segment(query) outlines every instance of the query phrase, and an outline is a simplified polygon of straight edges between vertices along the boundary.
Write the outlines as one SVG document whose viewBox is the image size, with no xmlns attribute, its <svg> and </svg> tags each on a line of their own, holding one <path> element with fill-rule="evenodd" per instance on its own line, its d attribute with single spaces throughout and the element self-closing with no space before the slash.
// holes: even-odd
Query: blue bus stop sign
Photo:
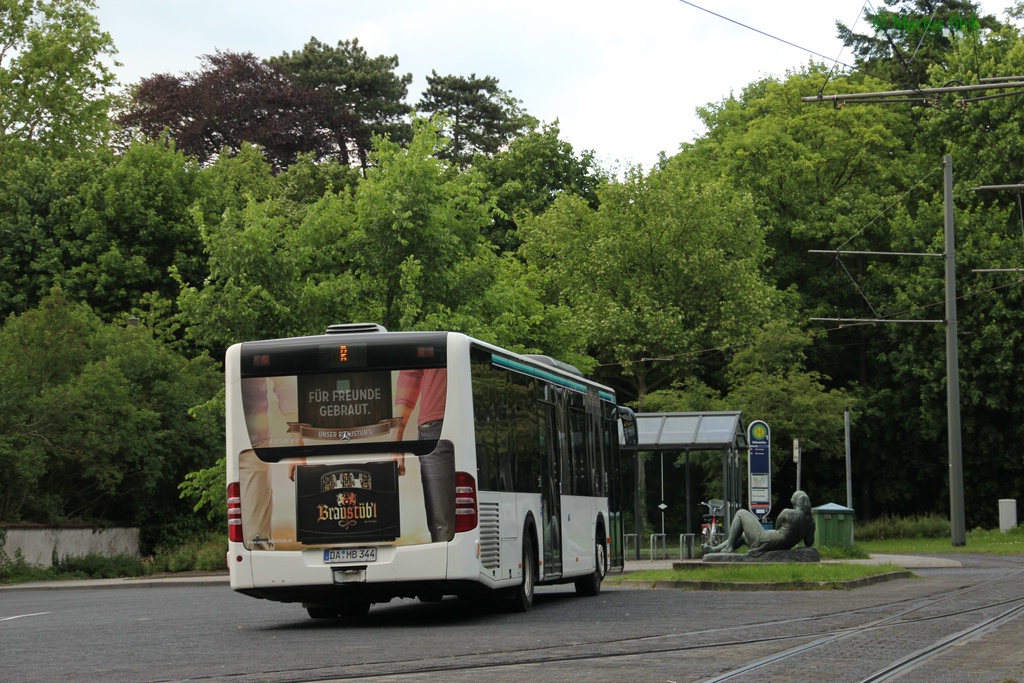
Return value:
<svg viewBox="0 0 1024 683">
<path fill-rule="evenodd" d="M 770 429 L 766 422 L 758 420 L 748 424 L 748 498 L 751 510 L 763 524 L 766 520 L 771 508 L 771 458 Z"/>
</svg>

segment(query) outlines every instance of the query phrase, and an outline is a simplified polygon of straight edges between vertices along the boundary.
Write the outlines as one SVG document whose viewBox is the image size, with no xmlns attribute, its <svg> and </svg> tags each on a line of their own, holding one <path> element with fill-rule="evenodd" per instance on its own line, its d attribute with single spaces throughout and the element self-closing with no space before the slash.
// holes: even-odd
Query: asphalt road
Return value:
<svg viewBox="0 0 1024 683">
<path fill-rule="evenodd" d="M 78 681 L 82 682 L 219 681 L 271 683 L 314 680 L 427 681 L 710 681 L 755 662 L 834 633 L 902 613 L 905 626 L 865 630 L 832 646 L 734 677 L 738 681 L 861 681 L 884 661 L 894 661 L 949 633 L 961 631 L 984 610 L 1004 610 L 1021 601 L 1024 581 L 995 581 L 1024 569 L 1024 559 L 966 556 L 914 569 L 918 577 L 845 591 L 758 592 L 754 593 L 607 588 L 596 598 L 577 598 L 570 587 L 541 588 L 532 612 L 507 615 L 486 605 L 447 600 L 437 605 L 405 600 L 374 606 L 366 620 L 358 622 L 310 620 L 301 607 L 251 599 L 228 591 L 223 577 L 176 577 L 170 580 L 78 582 L 0 590 L 0 681 Z M 1024 619 L 1013 619 L 988 632 L 981 633 L 902 675 L 899 681 L 941 683 L 966 680 L 996 683 L 1024 679 Z"/>
</svg>

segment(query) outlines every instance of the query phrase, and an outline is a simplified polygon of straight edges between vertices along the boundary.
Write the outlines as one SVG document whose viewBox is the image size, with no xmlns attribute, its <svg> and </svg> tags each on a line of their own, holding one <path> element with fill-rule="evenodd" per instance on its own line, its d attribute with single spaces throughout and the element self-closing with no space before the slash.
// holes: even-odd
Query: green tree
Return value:
<svg viewBox="0 0 1024 683">
<path fill-rule="evenodd" d="M 485 251 L 480 232 L 489 222 L 488 209 L 483 200 L 480 184 L 473 173 L 456 173 L 440 158 L 443 147 L 434 122 L 418 118 L 414 123 L 414 137 L 407 150 L 388 140 L 380 140 L 374 156 L 377 165 L 357 190 L 354 204 L 356 228 L 349 245 L 355 266 L 360 276 L 360 289 L 365 308 L 388 328 L 407 329 L 417 327 L 428 312 L 455 308 L 476 289 L 474 281 L 485 272 L 473 261 Z"/>
<path fill-rule="evenodd" d="M 865 33 L 858 33 L 841 22 L 836 22 L 838 36 L 847 48 L 852 46 L 858 67 L 903 88 L 914 88 L 928 84 L 928 70 L 934 66 L 946 68 L 949 54 L 958 34 L 976 44 L 980 43 L 982 30 L 999 28 L 1000 24 L 993 15 L 983 15 L 980 4 L 969 0 L 884 0 L 884 8 L 864 10 Z"/>
<path fill-rule="evenodd" d="M 231 212 L 241 210 L 252 200 L 261 201 L 276 194 L 278 186 L 273 169 L 258 147 L 245 142 L 237 153 L 220 155 L 214 163 L 204 168 L 201 173 L 203 190 L 199 195 L 195 204 L 191 207 L 193 215 L 199 216 L 204 225 L 216 224 Z"/>
<path fill-rule="evenodd" d="M 918 124 L 902 137 L 913 149 L 921 185 L 885 217 L 886 233 L 875 237 L 869 249 L 917 253 L 943 253 L 943 203 L 940 162 L 945 153 L 953 157 L 957 272 L 961 426 L 968 525 L 994 525 L 993 499 L 1018 496 L 1024 485 L 1021 464 L 1011 456 L 1018 434 L 1020 397 L 1010 369 L 1021 352 L 1016 279 L 1013 275 L 981 274 L 974 270 L 1018 266 L 1024 251 L 1020 210 L 1014 193 L 971 192 L 974 186 L 1017 182 L 1012 170 L 1022 162 L 1019 149 L 1021 118 L 1016 96 L 990 98 L 991 93 L 937 99 L 934 106 L 912 112 Z M 943 325 L 891 325 L 864 331 L 864 381 L 857 391 L 865 411 L 859 422 L 864 455 L 853 463 L 865 491 L 861 508 L 865 512 L 915 513 L 924 510 L 945 512 L 948 505 L 947 416 L 945 331 Z M 939 259 L 874 259 L 864 273 L 864 285 L 874 295 L 880 314 L 913 319 L 943 319 L 944 272 Z M 1005 76 L 1024 65 L 1020 30 L 1006 25 L 987 34 L 951 36 L 941 64 L 932 64 L 928 74 L 931 86 L 942 85 L 952 80 L 971 84 L 985 77 Z"/>
<path fill-rule="evenodd" d="M 209 277 L 204 283 L 186 282 L 178 299 L 193 339 L 214 351 L 236 341 L 269 336 L 316 333 L 338 320 L 371 320 L 393 329 L 421 328 L 426 320 L 438 321 L 478 298 L 494 279 L 494 256 L 484 245 L 480 232 L 490 219 L 479 180 L 472 174 L 459 174 L 435 156 L 442 143 L 431 121 L 417 119 L 415 136 L 407 149 L 381 138 L 366 178 L 353 185 L 330 187 L 317 201 L 291 200 L 282 190 L 295 187 L 290 173 L 277 179 L 266 198 L 251 197 L 243 208 L 230 208 L 216 223 L 203 219 L 202 235 L 209 258 Z"/>
<path fill-rule="evenodd" d="M 504 148 L 512 139 L 524 131 L 533 129 L 538 122 L 519 107 L 521 102 L 499 87 L 497 78 L 490 76 L 478 78 L 474 73 L 467 77 L 450 75 L 442 76 L 433 71 L 427 78 L 427 87 L 417 105 L 417 111 L 442 114 L 449 119 L 444 133 L 451 141 L 450 147 L 439 151 L 442 157 L 463 167 L 470 165 L 477 154 L 492 155 Z"/>
<path fill-rule="evenodd" d="M 843 422 L 845 409 L 859 406 L 846 390 L 828 388 L 829 378 L 808 367 L 806 352 L 813 337 L 781 316 L 768 321 L 751 335 L 749 342 L 738 347 L 726 366 L 723 384 L 714 388 L 694 377 L 687 378 L 670 388 L 654 391 L 641 399 L 638 409 L 642 412 L 711 411 L 741 411 L 745 422 L 761 419 L 770 425 L 774 445 L 772 463 L 777 502 L 787 503 L 788 495 L 779 491 L 795 489 L 795 469 L 786 444 L 799 437 L 805 457 L 803 480 L 820 500 L 845 500 L 845 468 L 840 463 L 845 453 Z M 717 458 L 697 458 L 690 463 L 700 469 L 707 497 L 718 497 L 721 490 L 721 461 Z"/>
<path fill-rule="evenodd" d="M 774 443 L 773 465 L 776 476 L 783 472 L 789 482 L 795 480 L 795 468 L 785 446 L 795 438 L 799 438 L 805 461 L 803 480 L 822 503 L 828 500 L 845 501 L 845 469 L 842 463 L 845 453 L 843 421 L 845 409 L 858 406 L 847 391 L 828 387 L 830 379 L 819 371 L 807 368 L 806 350 L 811 344 L 811 335 L 793 326 L 783 319 L 769 321 L 749 345 L 739 350 L 731 360 L 727 370 L 729 391 L 726 397 L 727 404 L 742 411 L 748 420 L 763 419 L 771 426 Z"/>
<path fill-rule="evenodd" d="M 870 318 L 885 299 L 886 288 L 864 278 L 872 261 L 862 257 L 835 257 L 809 253 L 812 249 L 881 250 L 892 228 L 886 207 L 899 204 L 904 193 L 920 196 L 916 181 L 930 172 L 915 151 L 914 130 L 907 108 L 878 105 L 850 105 L 843 108 L 801 102 L 801 97 L 815 95 L 825 82 L 826 69 L 814 65 L 788 75 L 782 82 L 770 78 L 752 83 L 738 96 L 699 110 L 709 132 L 679 154 L 677 162 L 725 174 L 734 185 L 750 191 L 759 220 L 768 228 L 766 240 L 773 253 L 766 270 L 781 291 L 793 288 L 807 317 L 835 317 L 839 311 L 847 317 Z M 864 330 L 854 327 L 842 331 L 842 343 L 820 337 L 809 351 L 810 363 L 841 385 L 867 381 Z M 878 90 L 885 86 L 870 78 L 841 76 L 831 84 L 844 93 Z"/>
<path fill-rule="evenodd" d="M 988 499 L 1015 496 L 1021 486 L 1020 465 L 1006 456 L 1017 433 L 997 425 L 1015 424 L 1016 389 L 1004 379 L 1019 346 L 1012 330 L 1019 328 L 1010 281 L 983 285 L 970 269 L 1015 266 L 1021 254 L 1020 220 L 1014 196 L 978 195 L 968 187 L 1016 181 L 1005 170 L 1019 165 L 1020 114 L 1014 98 L 966 99 L 962 96 L 919 109 L 909 104 L 848 104 L 840 108 L 799 102 L 802 96 L 817 94 L 825 83 L 825 69 L 813 65 L 780 81 L 770 79 L 749 85 L 740 96 L 703 110 L 710 131 L 676 158 L 682 163 L 722 172 L 732 183 L 750 189 L 775 256 L 768 271 L 781 287 L 796 290 L 806 317 L 941 319 L 943 273 L 940 259 L 808 255 L 811 248 L 926 253 L 942 253 L 941 157 L 952 152 L 956 171 L 958 287 L 965 299 L 960 302 L 961 402 L 969 525 L 993 519 Z M 853 460 L 858 514 L 941 512 L 948 506 L 944 331 L 941 325 L 837 325 L 807 348 L 807 366 L 825 388 L 846 387 L 857 402 Z M 950 35 L 939 60 L 931 60 L 924 84 L 941 85 L 953 80 L 972 84 L 982 77 L 1008 75 L 1022 63 L 1017 29 L 1005 26 L 991 33 Z M 890 87 L 863 75 L 847 74 L 828 82 L 838 92 L 880 91 Z M 760 387 L 756 375 L 747 384 L 760 395 L 773 396 L 775 384 Z"/>
<path fill-rule="evenodd" d="M 522 225 L 524 243 L 521 252 L 529 265 L 547 273 L 547 303 L 565 303 L 582 349 L 607 366 L 617 368 L 630 385 L 626 395 L 641 396 L 670 383 L 683 373 L 701 372 L 701 355 L 746 339 L 761 319 L 772 316 L 779 297 L 762 275 L 767 254 L 763 229 L 755 215 L 751 199 L 719 178 L 704 176 L 682 163 L 669 162 L 645 175 L 635 168 L 623 182 L 610 183 L 598 190 L 600 206 L 596 211 L 575 195 L 560 196 L 546 213 Z"/>
<path fill-rule="evenodd" d="M 217 52 L 202 57 L 203 69 L 180 76 L 169 74 L 157 74 L 144 79 L 135 86 L 130 103 L 117 121 L 151 139 L 158 139 L 168 130 L 180 149 L 205 165 L 226 153 L 238 153 L 246 142 L 259 145 L 276 170 L 282 170 L 295 161 L 299 154 L 312 152 L 321 157 L 328 154 L 318 114 L 319 103 L 314 93 L 294 84 L 274 66 L 262 61 L 252 53 Z"/>
<path fill-rule="evenodd" d="M 208 259 L 209 276 L 201 281 L 179 280 L 178 303 L 189 340 L 219 356 L 232 343 L 243 340 L 310 333 L 316 323 L 302 306 L 304 283 L 314 287 L 307 277 L 296 246 L 310 209 L 280 201 L 275 192 L 261 200 L 251 196 L 242 208 L 229 208 L 218 221 L 201 224 L 201 233 Z M 337 198 L 325 196 L 319 207 L 337 206 Z"/>
<path fill-rule="evenodd" d="M 488 239 L 504 251 L 515 252 L 522 243 L 517 233 L 519 223 L 524 217 L 543 213 L 559 195 L 574 194 L 584 198 L 593 209 L 598 206 L 597 187 L 608 178 L 596 165 L 592 152 L 588 151 L 577 156 L 570 144 L 559 137 L 560 131 L 557 121 L 514 138 L 505 149 L 491 157 L 479 158 L 475 165 L 490 187 L 495 203 L 493 222 L 486 232 Z"/>
<path fill-rule="evenodd" d="M 165 140 L 134 144 L 120 157 L 104 147 L 63 158 L 27 155 L 18 170 L 6 173 L 7 184 L 0 192 L 0 218 L 6 238 L 0 242 L 0 260 L 7 274 L 0 287 L 2 312 L 24 311 L 38 302 L 54 284 L 60 285 L 70 297 L 84 301 L 109 319 L 143 305 L 142 301 L 172 300 L 178 291 L 167 270 L 173 266 L 193 280 L 203 278 L 204 269 L 198 232 L 190 214 L 190 207 L 202 194 L 195 164 L 176 151 L 172 143 Z"/>
<path fill-rule="evenodd" d="M 218 452 L 219 435 L 200 428 L 188 413 L 191 408 L 208 400 L 222 382 L 213 362 L 202 357 L 191 360 L 173 354 L 144 328 L 104 324 L 85 305 L 72 302 L 56 289 L 38 308 L 7 320 L 0 332 L 0 359 L 2 422 L 0 429 L 0 518 L 49 523 L 71 519 L 144 526 L 153 531 L 187 509 L 178 500 L 177 486 L 187 472 L 209 461 L 211 453 Z"/>
<path fill-rule="evenodd" d="M 386 136 L 397 142 L 407 142 L 411 133 L 406 117 L 412 108 L 403 102 L 413 75 L 395 73 L 399 62 L 397 55 L 370 58 L 357 39 L 339 41 L 334 48 L 313 37 L 303 48 L 268 60 L 290 78 L 292 82 L 316 94 L 317 121 L 331 132 L 334 148 L 332 157 L 344 164 L 355 162 L 365 171 L 372 146 L 372 135 Z"/>
<path fill-rule="evenodd" d="M 101 140 L 108 128 L 108 114 L 115 79 L 103 60 L 113 58 L 116 51 L 109 35 L 101 30 L 93 12 L 96 6 L 94 0 L 3 0 L 0 4 L 0 155 L 5 157 L 0 163 L 14 164 L 23 152 L 17 151 L 26 143 L 40 145 L 52 153 L 63 154 Z"/>
<path fill-rule="evenodd" d="M 1024 487 L 1024 467 L 1014 453 L 1020 430 L 1022 393 L 1015 380 L 1016 361 L 1022 351 L 1019 278 L 1009 274 L 973 272 L 1019 263 L 1021 234 L 1018 213 L 1007 207 L 970 206 L 968 184 L 957 182 L 956 203 L 958 322 L 958 356 L 960 372 L 960 410 L 967 524 L 993 526 L 996 518 L 991 501 L 1018 495 Z M 866 415 L 861 421 L 865 469 L 885 472 L 885 476 L 869 478 L 870 502 L 889 513 L 908 514 L 924 510 L 947 511 L 948 501 L 947 414 L 945 325 L 888 325 L 871 331 L 869 353 L 872 383 L 858 389 Z M 890 286 L 894 308 L 905 312 L 903 318 L 943 319 L 945 276 L 940 259 L 906 259 L 874 268 L 874 277 Z M 894 236 L 893 250 L 934 253 L 943 252 L 943 195 L 935 181 L 933 197 L 904 218 L 901 231 Z"/>
<path fill-rule="evenodd" d="M 18 168 L 5 170 L 0 187 L 0 265 L 5 275 L 0 281 L 0 315 L 26 312 L 43 298 L 53 284 L 53 278 L 64 272 L 63 250 L 78 247 L 77 240 L 64 242 L 81 209 L 80 188 L 105 172 L 112 160 L 111 153 L 103 148 L 79 155 L 59 159 L 52 156 L 29 154 L 24 155 Z"/>
</svg>

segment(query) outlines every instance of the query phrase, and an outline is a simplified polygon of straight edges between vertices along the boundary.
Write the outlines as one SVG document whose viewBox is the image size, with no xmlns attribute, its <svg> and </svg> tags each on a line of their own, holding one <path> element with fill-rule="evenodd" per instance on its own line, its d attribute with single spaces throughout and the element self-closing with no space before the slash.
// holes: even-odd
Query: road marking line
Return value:
<svg viewBox="0 0 1024 683">
<path fill-rule="evenodd" d="M 35 613 L 19 615 L 8 617 L 4 617 L 0 618 L 0 622 L 5 621 L 12 620 L 25 617 L 39 616 L 43 615 L 50 614 L 50 612 L 43 612 L 39 613 Z"/>
</svg>

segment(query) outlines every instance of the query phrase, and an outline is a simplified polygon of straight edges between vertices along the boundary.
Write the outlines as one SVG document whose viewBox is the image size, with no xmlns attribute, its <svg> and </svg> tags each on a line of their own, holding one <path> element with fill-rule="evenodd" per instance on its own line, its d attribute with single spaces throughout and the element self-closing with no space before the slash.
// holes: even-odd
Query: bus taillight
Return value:
<svg viewBox="0 0 1024 683">
<path fill-rule="evenodd" d="M 227 488 L 227 511 L 229 542 L 243 542 L 242 516 L 240 498 L 240 486 L 239 482 L 231 482 Z"/>
<path fill-rule="evenodd" d="M 477 527 L 478 521 L 476 484 L 473 477 L 469 473 L 458 471 L 456 475 L 455 502 L 455 533 L 469 531 Z"/>
</svg>

